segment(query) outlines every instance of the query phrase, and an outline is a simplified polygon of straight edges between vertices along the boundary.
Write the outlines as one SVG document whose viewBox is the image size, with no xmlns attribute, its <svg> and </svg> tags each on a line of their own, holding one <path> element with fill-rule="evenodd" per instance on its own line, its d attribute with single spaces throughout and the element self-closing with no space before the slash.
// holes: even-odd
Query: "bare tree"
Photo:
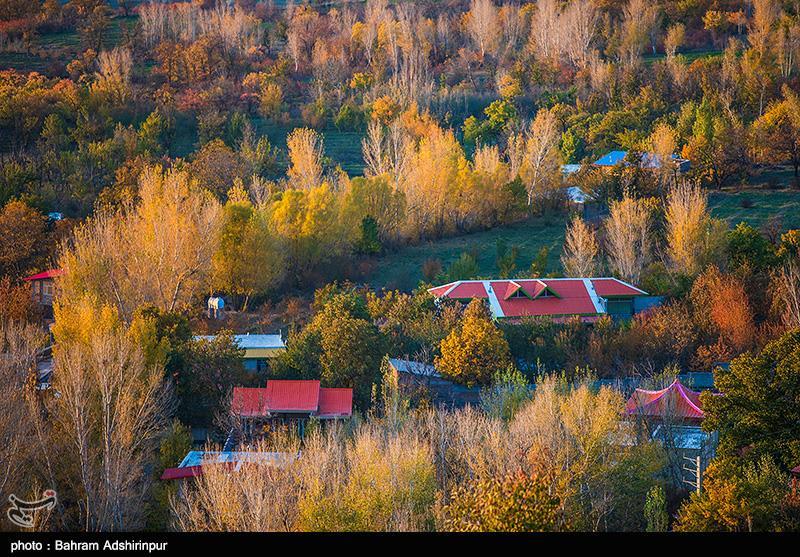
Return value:
<svg viewBox="0 0 800 557">
<path fill-rule="evenodd" d="M 480 52 L 480 59 L 483 60 L 487 51 L 493 51 L 500 35 L 500 29 L 497 9 L 491 0 L 472 0 L 468 14 L 468 29 L 473 41 Z"/>
<path fill-rule="evenodd" d="M 37 460 L 40 455 L 35 455 L 31 440 L 34 436 L 33 414 L 36 410 L 34 403 L 37 367 L 37 353 L 46 346 L 47 336 L 43 330 L 33 325 L 0 320 L 0 379 L 5 390 L 0 400 L 0 489 L 0 497 L 4 502 L 12 492 L 23 499 L 32 487 L 31 462 Z"/>
<path fill-rule="evenodd" d="M 581 277 L 590 277 L 595 276 L 598 266 L 598 259 L 599 247 L 594 232 L 581 217 L 574 217 L 570 223 L 567 230 L 564 247 L 564 251 L 561 257 L 561 261 L 566 276 Z"/>
<path fill-rule="evenodd" d="M 377 119 L 372 119 L 368 125 L 366 136 L 362 140 L 362 153 L 365 165 L 365 174 L 371 176 L 379 176 L 388 172 L 388 161 L 385 153 L 384 140 L 384 131 L 383 126 Z"/>
<path fill-rule="evenodd" d="M 541 59 L 545 60 L 550 59 L 557 60 L 562 52 L 562 34 L 560 28 L 560 14 L 558 0 L 539 0 L 536 4 L 536 9 L 532 17 L 531 26 L 531 33 L 529 42 L 535 54 Z"/>
<path fill-rule="evenodd" d="M 79 507 L 81 516 L 79 524 L 88 531 L 124 531 L 142 527 L 144 497 L 149 476 L 145 468 L 153 453 L 153 445 L 164 423 L 169 394 L 163 382 L 163 368 L 146 366 L 141 346 L 124 331 L 117 327 L 108 328 L 100 324 L 101 319 L 81 326 L 85 340 L 63 339 L 55 353 L 54 387 L 59 393 L 53 408 L 53 415 L 63 433 L 60 442 L 68 447 L 67 452 L 77 471 L 72 487 L 83 502 Z"/>
<path fill-rule="evenodd" d="M 525 136 L 525 148 L 520 174 L 527 190 L 527 207 L 532 207 L 535 200 L 547 200 L 554 189 L 560 187 L 559 159 L 558 145 L 560 137 L 559 122 L 553 111 L 546 109 L 540 109 Z"/>
<path fill-rule="evenodd" d="M 609 217 L 605 220 L 606 238 L 606 250 L 610 266 L 614 273 L 625 280 L 637 282 L 644 266 L 649 262 L 651 255 L 651 214 L 644 202 L 630 197 L 626 194 L 622 200 L 611 203 Z"/>
<path fill-rule="evenodd" d="M 792 260 L 785 265 L 779 270 L 775 272 L 772 278 L 772 286 L 775 297 L 781 310 L 783 322 L 787 329 L 794 329 L 800 327 L 800 266 L 796 260 Z"/>
<path fill-rule="evenodd" d="M 564 41 L 565 47 L 571 62 L 576 66 L 582 68 L 586 67 L 591 48 L 592 42 L 595 36 L 598 20 L 598 14 L 592 0 L 574 0 L 566 7 L 559 20 L 566 36 Z"/>
</svg>

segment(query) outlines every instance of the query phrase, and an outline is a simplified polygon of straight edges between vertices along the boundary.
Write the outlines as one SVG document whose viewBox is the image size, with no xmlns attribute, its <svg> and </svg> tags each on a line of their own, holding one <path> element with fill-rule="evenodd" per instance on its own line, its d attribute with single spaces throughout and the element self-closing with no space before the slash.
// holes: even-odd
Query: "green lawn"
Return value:
<svg viewBox="0 0 800 557">
<path fill-rule="evenodd" d="M 702 58 L 710 58 L 722 55 L 723 51 L 715 49 L 698 49 L 684 52 L 679 52 L 685 62 L 688 64 Z M 654 55 L 651 53 L 645 53 L 643 57 L 646 64 L 651 64 L 666 57 L 664 53 L 658 53 Z"/>
<path fill-rule="evenodd" d="M 332 126 L 318 131 L 322 135 L 325 155 L 341 166 L 350 176 L 362 175 L 364 165 L 362 155 L 361 141 L 364 136 L 363 132 L 341 131 Z M 253 123 L 256 132 L 260 135 L 266 135 L 274 147 L 286 152 L 286 138 L 296 127 L 303 127 L 302 123 L 290 125 L 277 125 L 259 118 L 254 118 Z"/>
<path fill-rule="evenodd" d="M 520 249 L 517 261 L 517 270 L 524 270 L 528 268 L 541 248 L 545 246 L 549 247 L 548 272 L 558 271 L 560 267 L 559 259 L 563 242 L 566 216 L 554 216 L 541 218 L 533 218 L 517 224 L 445 239 L 416 246 L 408 247 L 381 257 L 370 274 L 368 281 L 375 288 L 411 290 L 422 280 L 422 265 L 429 258 L 439 259 L 445 269 L 464 252 L 476 251 L 481 276 L 490 277 L 497 277 L 498 270 L 495 262 L 496 256 L 496 242 L 500 239 L 504 240 L 509 248 L 515 246 Z"/>
<path fill-rule="evenodd" d="M 709 195 L 709 204 L 713 216 L 725 219 L 732 226 L 744 221 L 756 227 L 766 224 L 771 217 L 780 218 L 784 230 L 800 228 L 800 190 L 790 190 L 786 189 L 772 191 L 768 190 L 744 190 L 737 192 L 714 192 Z M 742 205 L 745 200 L 752 204 L 749 208 Z"/>
<path fill-rule="evenodd" d="M 429 258 L 439 259 L 445 269 L 464 252 L 476 251 L 481 276 L 490 277 L 497 276 L 496 255 L 496 243 L 498 239 L 504 240 L 509 247 L 518 246 L 520 254 L 517 263 L 517 269 L 522 271 L 528 268 L 542 246 L 549 246 L 548 273 L 560 271 L 559 259 L 562 249 L 566 220 L 566 216 L 553 216 L 542 218 L 533 218 L 515 225 L 449 238 L 401 249 L 377 259 L 368 276 L 368 283 L 376 288 L 411 290 L 422 280 L 422 265 Z M 732 227 L 742 221 L 758 227 L 767 223 L 771 216 L 779 216 L 784 230 L 800 227 L 800 190 L 744 190 L 737 192 L 714 192 L 709 195 L 709 206 L 714 217 L 725 219 Z M 742 199 L 749 199 L 753 205 L 748 208 L 742 207 Z"/>
</svg>

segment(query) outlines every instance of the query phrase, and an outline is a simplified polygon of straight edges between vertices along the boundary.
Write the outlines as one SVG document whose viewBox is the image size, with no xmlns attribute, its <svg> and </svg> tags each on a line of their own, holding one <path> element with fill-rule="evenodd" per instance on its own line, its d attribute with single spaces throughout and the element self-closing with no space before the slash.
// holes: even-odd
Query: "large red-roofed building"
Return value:
<svg viewBox="0 0 800 557">
<path fill-rule="evenodd" d="M 635 313 L 634 299 L 648 296 L 647 292 L 616 278 L 532 278 L 526 279 L 470 280 L 458 281 L 428 289 L 436 298 L 466 301 L 481 299 L 488 303 L 492 316 L 496 319 L 519 319 L 527 317 L 546 317 L 561 320 L 578 316 L 585 321 L 594 321 L 604 315 L 628 318 Z"/>
</svg>

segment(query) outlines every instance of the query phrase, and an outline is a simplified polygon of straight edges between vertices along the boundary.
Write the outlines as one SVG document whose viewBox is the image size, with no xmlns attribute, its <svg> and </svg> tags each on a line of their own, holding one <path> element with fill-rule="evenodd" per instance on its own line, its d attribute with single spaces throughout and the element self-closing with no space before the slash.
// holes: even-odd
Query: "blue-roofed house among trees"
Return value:
<svg viewBox="0 0 800 557">
<path fill-rule="evenodd" d="M 605 169 L 613 168 L 619 165 L 628 165 L 632 163 L 631 159 L 635 158 L 636 154 L 621 150 L 615 150 L 609 152 L 598 159 L 593 164 L 593 166 Z M 643 152 L 639 155 L 640 159 L 640 167 L 644 169 L 659 169 L 662 165 L 661 157 L 654 153 Z M 681 158 L 674 154 L 670 157 L 678 173 L 686 173 L 690 168 L 690 164 L 689 160 Z"/>
</svg>

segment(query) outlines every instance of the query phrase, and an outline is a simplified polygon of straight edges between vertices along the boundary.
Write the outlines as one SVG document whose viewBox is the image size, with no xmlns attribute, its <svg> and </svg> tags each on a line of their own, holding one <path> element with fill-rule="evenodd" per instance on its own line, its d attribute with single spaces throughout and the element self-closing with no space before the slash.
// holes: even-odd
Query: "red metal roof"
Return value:
<svg viewBox="0 0 800 557">
<path fill-rule="evenodd" d="M 256 388 L 234 387 L 232 401 L 232 411 L 243 417 L 265 417 L 272 413 L 305 413 L 322 416 L 350 416 L 352 412 L 352 389 L 347 388 L 331 389 L 322 389 L 318 380 L 268 380 L 265 388 Z"/>
<path fill-rule="evenodd" d="M 267 407 L 272 412 L 315 412 L 319 406 L 320 390 L 320 382 L 316 380 L 268 380 L 266 387 Z"/>
<path fill-rule="evenodd" d="M 62 269 L 50 269 L 37 274 L 26 277 L 21 280 L 26 281 L 33 281 L 47 279 L 51 279 L 56 277 L 61 276 L 65 273 Z"/>
<path fill-rule="evenodd" d="M 170 480 L 183 479 L 191 477 L 196 477 L 202 475 L 202 468 L 201 464 L 196 466 L 169 468 L 165 469 L 160 478 L 162 480 Z"/>
<path fill-rule="evenodd" d="M 677 378 L 671 385 L 664 389 L 656 391 L 636 389 L 626 404 L 626 414 L 631 415 L 638 415 L 663 418 L 668 417 L 687 419 L 704 419 L 704 414 L 700 400 L 699 393 L 686 388 Z"/>
<path fill-rule="evenodd" d="M 487 298 L 488 296 L 487 292 L 482 282 L 461 282 L 454 287 L 447 295 L 449 298 L 458 299 Z"/>
<path fill-rule="evenodd" d="M 598 312 L 584 284 L 581 279 L 552 281 L 522 280 L 517 281 L 533 299 L 523 297 L 507 299 L 497 299 L 504 317 L 549 316 L 597 314 Z M 539 296 L 546 286 L 558 296 L 543 297 Z M 491 287 L 497 292 L 494 282 Z"/>
<path fill-rule="evenodd" d="M 530 316 L 549 316 L 555 318 L 577 315 L 585 319 L 593 319 L 606 313 L 604 296 L 627 296 L 632 297 L 646 295 L 643 291 L 615 278 L 571 278 L 477 280 L 461 281 L 429 289 L 434 296 L 460 300 L 474 298 L 487 299 L 493 316 L 497 318 L 520 318 Z M 519 296 L 520 288 L 529 296 Z M 553 295 L 547 295 L 546 289 Z"/>
<path fill-rule="evenodd" d="M 646 295 L 645 292 L 624 282 L 614 278 L 602 278 L 600 279 L 592 279 L 592 284 L 597 294 L 604 297 L 609 296 L 637 296 Z"/>
<path fill-rule="evenodd" d="M 232 408 L 235 413 L 243 417 L 253 417 L 266 416 L 269 412 L 267 404 L 266 389 L 258 388 L 234 387 L 232 401 Z"/>
<path fill-rule="evenodd" d="M 322 418 L 327 417 L 348 417 L 352 415 L 353 390 L 349 388 L 320 388 L 318 416 Z"/>
<path fill-rule="evenodd" d="M 454 286 L 455 283 L 449 283 L 444 285 L 432 288 L 429 290 L 434 296 L 439 297 L 445 295 L 450 288 Z"/>
</svg>

